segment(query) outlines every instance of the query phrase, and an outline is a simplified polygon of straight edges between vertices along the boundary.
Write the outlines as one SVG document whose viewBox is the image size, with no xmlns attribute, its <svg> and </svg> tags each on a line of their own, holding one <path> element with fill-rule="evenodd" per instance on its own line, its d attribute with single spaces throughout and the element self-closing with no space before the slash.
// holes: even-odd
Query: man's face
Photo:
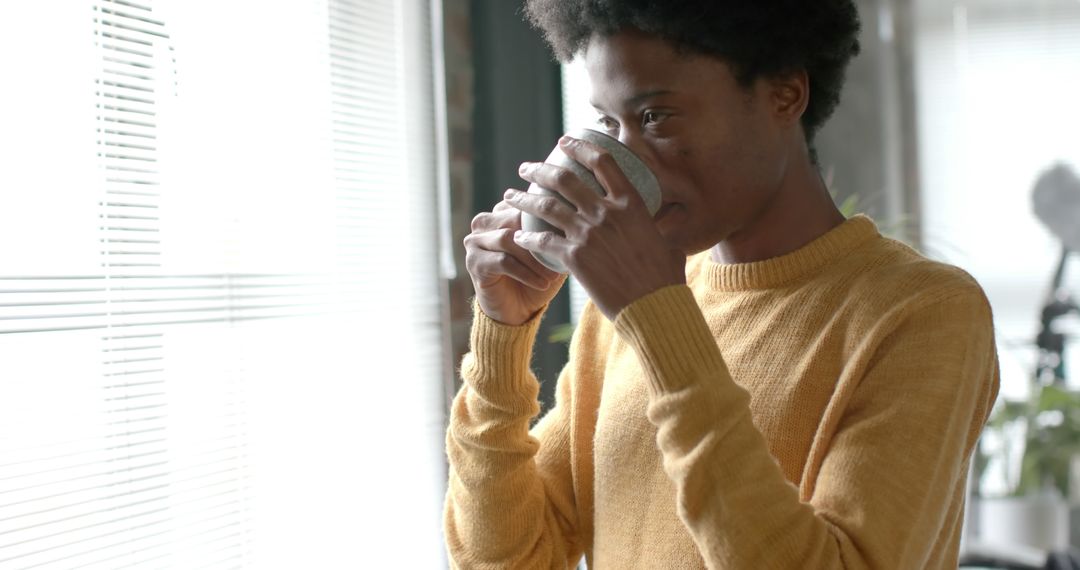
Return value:
<svg viewBox="0 0 1080 570">
<path fill-rule="evenodd" d="M 666 41 L 631 30 L 608 37 L 594 36 L 583 54 L 592 87 L 591 103 L 599 111 L 602 128 L 628 146 L 647 163 L 659 179 L 664 204 L 655 224 L 671 245 L 689 254 L 703 251 L 724 240 L 757 218 L 767 207 L 781 185 L 790 159 L 792 128 L 777 119 L 771 108 L 774 102 L 769 81 L 759 81 L 749 88 L 740 87 L 728 65 L 712 57 L 678 53 Z"/>
</svg>

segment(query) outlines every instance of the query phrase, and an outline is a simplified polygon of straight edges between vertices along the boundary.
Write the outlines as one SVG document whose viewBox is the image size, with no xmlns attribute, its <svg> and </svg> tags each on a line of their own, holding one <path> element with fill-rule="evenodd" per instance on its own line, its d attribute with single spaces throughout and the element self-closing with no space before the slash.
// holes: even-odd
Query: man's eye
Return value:
<svg viewBox="0 0 1080 570">
<path fill-rule="evenodd" d="M 597 124 L 605 130 L 610 131 L 614 131 L 618 130 L 618 123 L 609 117 L 601 116 L 596 119 Z"/>
<path fill-rule="evenodd" d="M 643 124 L 647 125 L 656 123 L 662 120 L 663 117 L 662 114 L 654 111 L 646 111 L 643 115 Z"/>
</svg>

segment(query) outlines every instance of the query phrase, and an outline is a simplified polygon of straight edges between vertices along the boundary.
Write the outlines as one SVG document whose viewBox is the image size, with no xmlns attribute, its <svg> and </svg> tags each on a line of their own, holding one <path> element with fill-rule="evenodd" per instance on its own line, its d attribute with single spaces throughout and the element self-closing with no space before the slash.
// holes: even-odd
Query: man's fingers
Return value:
<svg viewBox="0 0 1080 570">
<path fill-rule="evenodd" d="M 542 283 L 539 289 L 543 290 L 562 275 L 543 266 L 530 252 L 523 248 L 514 241 L 514 229 L 502 229 L 493 231 L 471 234 L 466 237 L 465 243 L 467 254 L 474 251 L 479 252 L 504 253 L 516 260 L 518 265 L 526 269 L 539 280 L 538 284 Z M 476 258 L 477 264 L 476 268 L 480 273 L 489 274 L 494 270 L 489 267 L 479 267 L 480 263 L 496 262 L 494 271 L 500 268 L 514 265 L 505 260 L 492 258 L 485 255 L 480 255 Z M 517 279 L 527 284 L 523 279 Z"/>
<path fill-rule="evenodd" d="M 539 276 L 535 271 L 525 265 L 520 259 L 505 252 L 491 252 L 496 258 L 502 273 L 516 280 L 533 289 L 540 291 L 545 291 L 551 287 L 551 281 Z M 533 258 L 530 254 L 529 259 Z"/>
<path fill-rule="evenodd" d="M 519 231 L 514 233 L 514 241 L 521 247 L 529 251 L 540 253 L 547 255 L 556 255 L 561 256 L 571 250 L 571 246 L 567 242 L 566 238 L 549 231 L 537 232 L 523 231 Z"/>
<path fill-rule="evenodd" d="M 474 216 L 470 225 L 471 231 L 475 233 L 503 229 L 508 229 L 513 230 L 520 229 L 521 225 L 520 220 L 520 210 L 516 209 L 505 200 L 503 200 L 496 204 L 491 212 L 482 212 Z"/>
<path fill-rule="evenodd" d="M 613 156 L 605 149 L 588 141 L 577 139 L 568 136 L 560 139 L 559 144 L 564 153 L 590 170 L 611 197 L 626 200 L 633 200 L 635 196 L 640 199 L 633 186 L 619 167 Z"/>
<path fill-rule="evenodd" d="M 588 212 L 594 211 L 600 198 L 594 190 L 588 186 L 572 171 L 566 168 L 546 163 L 526 162 L 519 169 L 519 174 L 523 179 L 558 193 L 569 202 L 573 210 Z"/>
<path fill-rule="evenodd" d="M 520 211 L 528 213 L 548 223 L 564 233 L 571 233 L 577 229 L 581 221 L 573 207 L 555 197 L 529 193 L 513 189 L 509 189 L 504 195 L 504 199 Z"/>
<path fill-rule="evenodd" d="M 551 283 L 538 275 L 514 256 L 504 251 L 495 251 L 478 249 L 470 252 L 477 277 L 483 280 L 493 278 L 497 279 L 503 276 L 509 277 L 532 289 L 543 291 L 549 288 Z"/>
</svg>

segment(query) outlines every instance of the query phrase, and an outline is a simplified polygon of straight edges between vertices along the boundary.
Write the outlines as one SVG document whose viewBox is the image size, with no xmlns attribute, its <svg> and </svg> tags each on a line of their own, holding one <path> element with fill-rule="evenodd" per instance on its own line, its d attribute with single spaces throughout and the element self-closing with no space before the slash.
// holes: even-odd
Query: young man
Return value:
<svg viewBox="0 0 1080 570">
<path fill-rule="evenodd" d="M 510 189 L 492 212 L 477 215 L 464 245 L 477 299 L 470 351 L 461 368 L 464 384 L 453 405 L 447 445 L 451 469 L 445 516 L 446 543 L 455 568 L 567 568 L 586 556 L 590 568 L 857 569 L 956 568 L 969 460 L 999 387 L 990 308 L 979 286 L 965 272 L 929 260 L 881 234 L 865 215 L 845 220 L 833 204 L 815 165 L 812 138 L 837 104 L 845 66 L 857 50 L 858 17 L 850 0 L 653 2 L 644 0 L 529 0 L 526 13 L 562 59 L 584 57 L 602 127 L 632 149 L 657 173 L 664 205 L 654 218 L 603 150 L 575 139 L 559 141 L 566 152 L 595 173 L 608 195 L 596 196 L 570 172 L 536 162 L 522 165 L 522 179 L 556 190 L 575 206 Z M 591 295 L 557 386 L 557 405 L 529 432 L 539 387 L 528 366 L 538 322 L 564 279 L 536 262 L 530 251 L 563 261 Z M 520 212 L 541 216 L 566 234 L 520 232 Z"/>
</svg>

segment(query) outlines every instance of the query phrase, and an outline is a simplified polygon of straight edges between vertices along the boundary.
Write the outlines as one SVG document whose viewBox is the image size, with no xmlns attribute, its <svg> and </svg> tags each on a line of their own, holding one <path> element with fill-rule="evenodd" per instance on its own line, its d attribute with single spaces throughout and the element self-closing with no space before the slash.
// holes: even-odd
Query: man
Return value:
<svg viewBox="0 0 1080 570">
<path fill-rule="evenodd" d="M 585 58 L 601 127 L 641 156 L 661 182 L 663 207 L 653 218 L 605 151 L 578 140 L 559 141 L 566 153 L 593 171 L 608 195 L 596 196 L 568 171 L 535 162 L 522 165 L 521 177 L 563 194 L 574 206 L 511 189 L 492 212 L 477 215 L 464 245 L 476 295 L 475 321 L 446 440 L 451 469 L 445 516 L 446 543 L 455 568 L 568 568 L 585 556 L 590 568 L 907 569 L 956 568 L 969 460 L 999 387 L 991 313 L 981 289 L 964 271 L 925 259 L 900 243 L 884 238 L 865 215 L 846 219 L 836 210 L 816 167 L 812 138 L 837 104 L 845 67 L 857 50 L 858 16 L 850 0 L 652 2 L 644 0 L 530 0 L 525 11 L 562 59 Z M 538 321 L 565 278 L 537 263 L 530 251 L 565 262 L 590 295 L 558 382 L 556 406 L 530 431 L 538 387 L 528 363 Z M 519 232 L 521 211 L 540 216 L 566 234 Z"/>
</svg>

